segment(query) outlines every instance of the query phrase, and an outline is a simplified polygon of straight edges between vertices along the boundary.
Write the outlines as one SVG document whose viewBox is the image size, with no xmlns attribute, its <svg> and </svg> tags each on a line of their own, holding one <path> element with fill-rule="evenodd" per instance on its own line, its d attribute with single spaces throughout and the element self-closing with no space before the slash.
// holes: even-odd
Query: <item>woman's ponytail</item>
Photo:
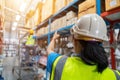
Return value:
<svg viewBox="0 0 120 80">
<path fill-rule="evenodd" d="M 108 61 L 106 53 L 104 49 L 100 44 L 99 42 L 94 42 L 90 41 L 92 42 L 86 41 L 80 41 L 80 45 L 81 43 L 83 47 L 83 49 L 81 53 L 81 58 L 86 64 L 91 65 L 97 65 L 97 69 L 99 73 L 100 72 L 101 73 L 106 67 L 107 69 L 108 63 Z"/>
</svg>

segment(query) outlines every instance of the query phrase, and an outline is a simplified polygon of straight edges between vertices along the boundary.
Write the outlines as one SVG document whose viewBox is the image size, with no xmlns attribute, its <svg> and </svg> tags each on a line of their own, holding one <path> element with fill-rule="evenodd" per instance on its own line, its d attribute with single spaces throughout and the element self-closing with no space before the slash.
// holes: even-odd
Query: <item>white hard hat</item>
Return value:
<svg viewBox="0 0 120 80">
<path fill-rule="evenodd" d="M 73 33 L 75 38 L 78 39 L 90 41 L 108 41 L 107 33 L 107 29 L 106 25 L 104 21 L 99 15 L 95 14 L 88 14 L 86 15 L 81 17 L 77 22 L 72 28 L 72 33 Z"/>
</svg>

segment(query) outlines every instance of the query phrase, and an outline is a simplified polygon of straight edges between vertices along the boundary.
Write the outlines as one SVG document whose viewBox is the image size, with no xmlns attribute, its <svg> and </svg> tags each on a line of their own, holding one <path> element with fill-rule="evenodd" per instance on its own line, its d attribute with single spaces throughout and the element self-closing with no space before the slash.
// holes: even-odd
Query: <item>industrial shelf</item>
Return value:
<svg viewBox="0 0 120 80">
<path fill-rule="evenodd" d="M 38 36 L 37 39 L 40 39 L 47 38 L 48 35 L 52 36 L 57 30 L 58 34 L 60 34 L 62 36 L 66 36 L 70 34 L 70 28 L 75 24 L 71 24 L 73 25 L 66 26 L 59 29 L 46 34 L 41 36 Z"/>
<path fill-rule="evenodd" d="M 114 29 L 120 29 L 120 22 L 119 22 L 114 25 Z"/>
<path fill-rule="evenodd" d="M 109 11 L 104 12 L 100 15 L 111 24 L 120 23 L 120 7 L 117 8 L 110 11 Z"/>
<path fill-rule="evenodd" d="M 113 35 L 114 37 L 114 33 L 113 29 L 120 29 L 120 7 L 116 8 L 112 10 L 108 11 L 102 13 L 101 16 L 109 23 L 110 27 L 110 39 L 109 43 L 112 44 L 114 43 L 114 39 Z M 116 59 L 114 54 L 115 50 L 115 48 L 111 46 L 110 48 L 111 52 L 111 59 L 112 65 L 111 63 L 112 69 L 116 69 Z"/>
<path fill-rule="evenodd" d="M 67 12 L 71 10 L 76 11 L 77 11 L 78 7 L 77 9 L 78 4 L 86 0 L 74 0 L 74 1 L 70 3 L 70 4 L 66 6 L 56 13 L 54 14 L 50 17 L 44 21 L 39 24 L 39 25 L 32 29 L 36 31 L 37 30 L 43 27 L 43 26 L 47 26 L 48 23 L 49 25 L 49 21 L 51 18 L 51 22 L 60 17 L 64 16 Z M 24 34 L 20 39 L 21 40 L 26 36 L 30 34 L 28 32 Z"/>
<path fill-rule="evenodd" d="M 35 31 L 43 27 L 43 26 L 47 26 L 47 24 L 51 24 L 52 22 L 53 21 L 58 18 L 63 17 L 61 16 L 67 15 L 65 14 L 71 10 L 75 11 L 76 13 L 78 10 L 78 5 L 82 2 L 86 0 L 75 0 L 68 5 L 63 8 L 56 13 L 54 14 L 46 20 L 41 23 L 35 28 L 32 30 L 36 30 Z M 50 27 L 49 25 L 48 30 L 49 28 L 48 34 L 46 34 L 42 36 L 36 37 L 39 39 L 41 39 L 48 36 L 48 44 L 50 42 L 50 38 L 51 34 L 55 33 L 54 32 L 50 32 L 51 25 Z M 101 11 L 100 12 L 101 6 L 100 4 L 101 0 L 96 0 L 96 6 L 97 10 L 96 13 L 100 15 Z M 30 33 L 26 33 L 25 35 L 21 37 L 21 39 L 28 35 Z M 62 34 L 66 34 L 63 32 L 59 33 Z M 60 32 L 62 29 L 61 27 L 61 29 Z M 64 29 L 64 28 L 63 27 L 63 29 Z"/>
<path fill-rule="evenodd" d="M 35 30 L 37 30 L 44 26 L 48 26 L 46 25 L 49 24 L 49 20 L 50 18 L 52 22 L 53 21 L 58 18 L 64 16 L 67 12 L 71 10 L 76 11 L 77 11 L 77 5 L 80 3 L 84 1 L 85 0 L 75 0 L 68 5 L 63 8 L 56 13 L 51 16 L 51 17 L 44 21 L 35 28 Z"/>
<path fill-rule="evenodd" d="M 76 11 L 78 9 L 77 5 L 81 2 L 83 1 L 81 0 L 74 0 L 74 1 L 70 3 L 70 4 L 63 8 L 52 16 L 52 18 L 58 18 L 65 15 L 65 14 L 71 10 Z"/>
</svg>

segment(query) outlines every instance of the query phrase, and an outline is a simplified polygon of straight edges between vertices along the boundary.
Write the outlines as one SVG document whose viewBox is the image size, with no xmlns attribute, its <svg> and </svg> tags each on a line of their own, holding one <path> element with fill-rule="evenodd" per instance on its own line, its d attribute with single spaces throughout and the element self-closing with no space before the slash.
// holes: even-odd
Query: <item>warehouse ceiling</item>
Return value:
<svg viewBox="0 0 120 80">
<path fill-rule="evenodd" d="M 24 35 L 24 33 L 29 29 L 24 28 L 25 22 L 25 18 L 26 12 L 27 14 L 29 10 L 34 9 L 39 1 L 42 1 L 40 0 L 5 0 L 5 5 L 4 9 L 5 17 L 5 24 L 4 25 L 5 29 L 4 38 L 18 38 L 18 32 L 20 32 L 20 36 Z"/>
</svg>

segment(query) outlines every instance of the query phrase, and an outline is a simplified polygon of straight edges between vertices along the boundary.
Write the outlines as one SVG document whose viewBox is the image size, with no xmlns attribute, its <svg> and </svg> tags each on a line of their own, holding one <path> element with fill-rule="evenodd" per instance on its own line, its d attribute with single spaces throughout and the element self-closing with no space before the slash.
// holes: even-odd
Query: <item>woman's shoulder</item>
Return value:
<svg viewBox="0 0 120 80">
<path fill-rule="evenodd" d="M 107 67 L 102 73 L 101 75 L 103 79 L 104 78 L 103 80 L 108 80 L 109 77 L 109 80 L 116 80 L 116 77 L 113 70 L 111 68 Z"/>
</svg>

